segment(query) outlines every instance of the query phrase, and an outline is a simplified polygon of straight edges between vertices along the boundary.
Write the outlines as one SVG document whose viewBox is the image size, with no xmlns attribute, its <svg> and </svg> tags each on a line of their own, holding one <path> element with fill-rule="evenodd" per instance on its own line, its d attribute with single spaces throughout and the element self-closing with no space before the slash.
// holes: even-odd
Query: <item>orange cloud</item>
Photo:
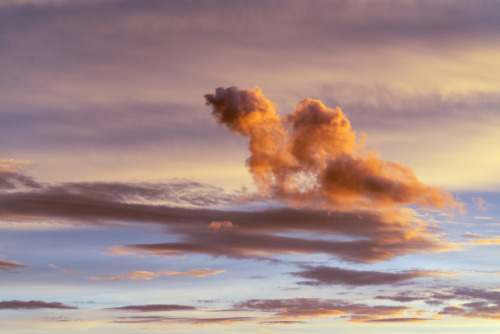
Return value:
<svg viewBox="0 0 500 334">
<path fill-rule="evenodd" d="M 226 272 L 226 270 L 213 270 L 209 268 L 200 268 L 196 269 L 192 269 L 188 271 L 184 272 L 172 271 L 158 271 L 154 272 L 148 271 L 136 271 L 128 273 L 118 276 L 109 276 L 97 277 L 93 276 L 86 278 L 92 280 L 109 280 L 113 281 L 124 280 L 151 280 L 158 277 L 163 276 L 189 276 L 204 277 L 210 275 L 217 275 Z"/>
<path fill-rule="evenodd" d="M 248 137 L 250 154 L 247 164 L 261 193 L 280 200 L 302 204 L 321 204 L 333 209 L 351 210 L 360 206 L 367 207 L 391 207 L 395 205 L 414 203 L 424 207 L 447 208 L 462 207 L 462 203 L 455 200 L 452 195 L 439 188 L 425 185 L 420 182 L 411 169 L 396 163 L 379 159 L 374 152 L 369 151 L 356 141 L 356 133 L 351 129 L 350 122 L 339 108 L 333 109 L 328 108 L 319 101 L 307 98 L 300 102 L 294 112 L 281 119 L 275 110 L 274 104 L 263 95 L 261 89 L 247 90 L 233 86 L 228 88 L 217 87 L 215 94 L 205 94 L 206 104 L 212 107 L 217 122 L 228 127 L 232 131 Z"/>
</svg>

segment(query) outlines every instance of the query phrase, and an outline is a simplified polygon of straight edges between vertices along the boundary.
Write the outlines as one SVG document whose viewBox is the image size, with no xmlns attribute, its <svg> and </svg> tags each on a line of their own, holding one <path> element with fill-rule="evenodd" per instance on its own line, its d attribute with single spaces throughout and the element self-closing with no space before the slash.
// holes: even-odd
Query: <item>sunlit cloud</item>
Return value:
<svg viewBox="0 0 500 334">
<path fill-rule="evenodd" d="M 162 276 L 178 276 L 185 277 L 190 276 L 199 277 L 203 277 L 211 275 L 216 275 L 227 272 L 224 270 L 213 270 L 209 268 L 199 268 L 197 269 L 192 269 L 184 272 L 174 271 L 157 271 L 153 272 L 149 271 L 136 271 L 117 276 L 107 276 L 97 277 L 95 276 L 87 277 L 87 279 L 92 280 L 108 280 L 112 281 L 131 280 L 139 281 L 142 280 L 148 281 Z"/>
<path fill-rule="evenodd" d="M 462 204 L 442 189 L 425 185 L 419 181 L 411 169 L 396 163 L 379 159 L 377 154 L 366 149 L 362 143 L 356 142 L 356 134 L 351 128 L 350 122 L 339 108 L 333 109 L 328 108 L 320 101 L 307 98 L 300 102 L 294 112 L 282 118 L 278 115 L 272 102 L 263 96 L 261 89 L 247 90 L 233 86 L 229 88 L 217 88 L 215 94 L 208 94 L 204 96 L 208 105 L 213 107 L 213 114 L 218 122 L 238 134 L 248 137 L 248 146 L 250 153 L 247 164 L 261 193 L 286 202 L 305 204 L 319 203 L 334 209 L 352 209 L 358 207 L 391 207 L 395 205 L 415 203 L 424 207 L 451 208 L 462 207 Z"/>
</svg>

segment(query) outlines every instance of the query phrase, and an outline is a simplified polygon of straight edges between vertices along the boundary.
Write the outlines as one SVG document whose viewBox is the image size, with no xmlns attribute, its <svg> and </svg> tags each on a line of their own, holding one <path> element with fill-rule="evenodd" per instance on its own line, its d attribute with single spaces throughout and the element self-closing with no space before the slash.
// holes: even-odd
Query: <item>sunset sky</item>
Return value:
<svg viewBox="0 0 500 334">
<path fill-rule="evenodd" d="M 500 325 L 500 37 L 500 1 L 292 0 L 183 0 L 1 0 L 0 9 L 0 333 L 263 333 L 465 333 L 496 334 Z"/>
</svg>

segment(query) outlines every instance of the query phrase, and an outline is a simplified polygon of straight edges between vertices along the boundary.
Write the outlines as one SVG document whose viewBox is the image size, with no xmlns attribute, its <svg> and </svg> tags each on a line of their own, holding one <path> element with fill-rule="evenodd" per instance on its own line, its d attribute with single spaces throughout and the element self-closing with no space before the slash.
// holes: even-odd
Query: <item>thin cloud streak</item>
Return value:
<svg viewBox="0 0 500 334">
<path fill-rule="evenodd" d="M 357 317 L 361 316 L 366 317 L 389 316 L 400 315 L 409 308 L 405 306 L 384 306 L 380 305 L 372 306 L 361 304 L 347 302 L 342 300 L 332 299 L 302 298 L 296 298 L 294 299 L 251 299 L 234 305 L 235 310 L 251 310 L 265 312 L 270 312 L 283 319 L 304 318 L 311 318 L 332 315 L 347 315 L 351 316 L 353 320 Z"/>
<path fill-rule="evenodd" d="M 187 277 L 191 276 L 198 277 L 203 277 L 211 275 L 216 275 L 227 272 L 224 270 L 213 270 L 209 268 L 199 268 L 197 269 L 192 269 L 188 271 L 184 272 L 172 271 L 158 271 L 154 272 L 148 271 L 136 271 L 117 276 L 107 276 L 97 277 L 95 276 L 87 277 L 87 279 L 92 280 L 108 280 L 113 281 L 130 280 L 139 281 L 144 280 L 146 281 L 158 278 L 162 276 L 174 276 Z"/>
<path fill-rule="evenodd" d="M 150 312 L 156 312 L 173 311 L 177 311 L 196 310 L 196 307 L 190 306 L 171 304 L 151 304 L 147 305 L 131 305 L 119 307 L 109 308 L 104 309 L 106 310 L 121 311 L 129 311 Z"/>
<path fill-rule="evenodd" d="M 355 286 L 396 284 L 412 280 L 413 279 L 423 277 L 436 276 L 435 272 L 423 270 L 411 270 L 394 273 L 375 271 L 363 271 L 344 269 L 336 267 L 318 266 L 320 267 L 304 266 L 305 270 L 298 272 L 291 272 L 292 275 L 303 278 L 308 279 L 308 281 L 299 282 L 299 284 L 316 286 L 325 285 L 340 285 Z"/>
<path fill-rule="evenodd" d="M 0 309 L 6 310 L 23 309 L 78 309 L 78 307 L 70 306 L 64 304 L 59 302 L 48 302 L 36 300 L 24 301 L 14 300 L 9 301 L 0 301 Z"/>
<path fill-rule="evenodd" d="M 0 270 L 1 270 L 9 272 L 17 273 L 19 269 L 29 268 L 29 266 L 17 261 L 8 260 L 2 259 L 0 259 Z"/>
</svg>

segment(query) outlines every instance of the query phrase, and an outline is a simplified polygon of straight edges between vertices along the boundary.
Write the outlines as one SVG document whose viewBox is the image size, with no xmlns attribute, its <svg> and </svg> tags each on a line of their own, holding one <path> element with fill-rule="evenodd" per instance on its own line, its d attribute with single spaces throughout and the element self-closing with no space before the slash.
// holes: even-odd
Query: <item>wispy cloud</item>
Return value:
<svg viewBox="0 0 500 334">
<path fill-rule="evenodd" d="M 351 303 L 343 300 L 329 299 L 305 298 L 296 298 L 294 299 L 254 299 L 235 304 L 233 308 L 243 310 L 251 310 L 263 312 L 270 312 L 281 318 L 311 318 L 332 315 L 344 315 L 351 316 L 353 320 L 359 316 L 370 318 L 381 316 L 391 316 L 400 315 L 409 308 L 405 306 L 384 306 L 380 305 L 372 306 L 361 304 Z"/>
<path fill-rule="evenodd" d="M 122 275 L 116 276 L 110 276 L 94 277 L 96 276 L 87 277 L 87 279 L 94 280 L 109 280 L 113 281 L 128 280 L 151 280 L 157 278 L 161 276 L 187 276 L 204 277 L 210 275 L 216 275 L 227 272 L 224 270 L 213 270 L 209 268 L 199 268 L 197 269 L 192 269 L 184 272 L 174 271 L 157 271 L 153 272 L 149 271 L 137 271 L 126 273 Z"/>
<path fill-rule="evenodd" d="M 0 270 L 11 272 L 16 272 L 20 269 L 27 268 L 29 268 L 29 266 L 19 262 L 10 260 L 0 259 Z"/>
<path fill-rule="evenodd" d="M 371 271 L 362 271 L 345 269 L 334 267 L 318 266 L 320 267 L 305 266 L 303 271 L 295 272 L 291 272 L 292 275 L 307 279 L 309 281 L 299 282 L 301 284 L 317 286 L 324 285 L 348 285 L 352 286 L 375 285 L 395 284 L 400 283 L 421 277 L 435 276 L 436 272 L 421 270 L 411 270 L 393 273 L 389 272 Z"/>
<path fill-rule="evenodd" d="M 131 316 L 129 317 L 119 317 L 112 322 L 117 323 L 184 323 L 196 325 L 219 324 L 230 324 L 242 322 L 250 322 L 256 319 L 252 317 L 228 317 L 212 318 L 178 317 L 147 316 Z"/>
<path fill-rule="evenodd" d="M 171 304 L 151 304 L 147 305 L 131 305 L 119 307 L 109 308 L 105 310 L 128 311 L 152 312 L 176 311 L 195 310 L 197 307 L 190 306 Z"/>
</svg>

